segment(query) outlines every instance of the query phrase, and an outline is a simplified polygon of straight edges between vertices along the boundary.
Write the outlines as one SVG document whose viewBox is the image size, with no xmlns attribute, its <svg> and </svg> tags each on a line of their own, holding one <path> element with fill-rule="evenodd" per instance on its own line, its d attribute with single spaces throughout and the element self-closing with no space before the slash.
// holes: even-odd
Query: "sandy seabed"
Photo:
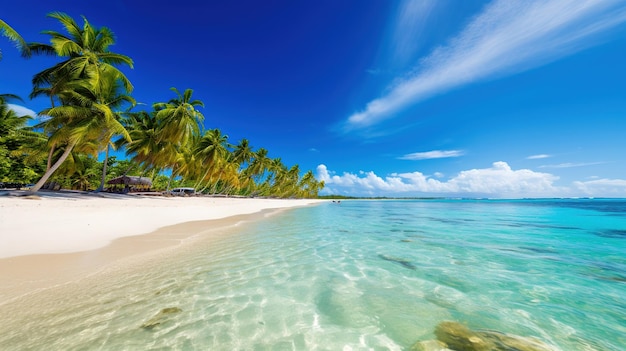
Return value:
<svg viewBox="0 0 626 351">
<path fill-rule="evenodd" d="M 36 293 L 41 294 L 56 287 L 96 275 L 114 266 L 134 266 L 144 258 L 174 251 L 176 248 L 200 239 L 205 240 L 229 233 L 226 229 L 234 227 L 239 223 L 264 217 L 283 209 L 314 204 L 324 200 L 303 200 L 198 197 L 154 197 L 64 192 L 43 192 L 34 197 L 0 196 L 0 303 L 0 307 L 22 297 Z"/>
</svg>

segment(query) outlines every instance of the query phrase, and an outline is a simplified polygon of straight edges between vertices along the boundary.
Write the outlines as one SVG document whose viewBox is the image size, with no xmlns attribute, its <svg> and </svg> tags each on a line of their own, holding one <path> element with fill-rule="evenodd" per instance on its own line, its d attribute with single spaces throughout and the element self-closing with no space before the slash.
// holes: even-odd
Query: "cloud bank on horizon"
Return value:
<svg viewBox="0 0 626 351">
<path fill-rule="evenodd" d="M 346 131 L 368 127 L 389 119 L 406 108 L 434 96 L 468 84 L 492 78 L 521 72 L 550 62 L 565 56 L 598 44 L 597 36 L 626 22 L 626 3 L 619 0 L 562 0 L 542 1 L 520 0 L 496 0 L 484 8 L 448 45 L 438 48 L 419 62 L 413 71 L 396 79 L 397 83 L 388 88 L 383 95 L 367 103 L 365 109 L 350 115 L 345 124 Z M 421 18 L 432 8 L 428 7 L 410 12 L 415 18 Z M 406 15 L 398 20 L 403 23 L 408 21 Z M 399 53 L 406 55 L 406 50 Z"/>
<path fill-rule="evenodd" d="M 383 178 L 373 172 L 345 173 L 338 175 L 323 164 L 318 165 L 316 178 L 325 182 L 324 194 L 331 194 L 355 196 L 433 196 L 454 197 L 458 196 L 475 197 L 514 198 L 545 197 L 622 197 L 626 190 L 626 180 L 616 179 L 597 179 L 589 181 L 575 181 L 568 187 L 554 185 L 559 177 L 549 173 L 536 172 L 528 169 L 513 170 L 506 162 L 500 161 L 494 162 L 490 168 L 465 170 L 460 172 L 455 176 L 445 181 L 438 180 L 420 172 L 402 173 L 393 173 Z M 435 177 L 442 176 L 435 173 Z"/>
</svg>

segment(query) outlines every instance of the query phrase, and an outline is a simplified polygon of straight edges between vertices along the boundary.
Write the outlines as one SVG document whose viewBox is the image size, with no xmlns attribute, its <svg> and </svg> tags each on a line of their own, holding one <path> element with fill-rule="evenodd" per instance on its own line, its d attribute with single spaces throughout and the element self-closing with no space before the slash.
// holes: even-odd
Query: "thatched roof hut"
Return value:
<svg viewBox="0 0 626 351">
<path fill-rule="evenodd" d="M 119 176 L 121 177 L 114 178 L 108 181 L 107 184 L 113 184 L 118 185 L 116 184 L 129 185 L 150 187 L 152 186 L 152 182 L 150 178 L 138 176 Z"/>
</svg>

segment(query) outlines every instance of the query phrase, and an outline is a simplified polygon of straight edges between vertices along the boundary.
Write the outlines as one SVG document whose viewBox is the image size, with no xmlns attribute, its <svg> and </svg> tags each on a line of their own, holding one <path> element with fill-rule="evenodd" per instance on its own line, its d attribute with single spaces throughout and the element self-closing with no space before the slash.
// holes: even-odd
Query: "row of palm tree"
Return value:
<svg viewBox="0 0 626 351">
<path fill-rule="evenodd" d="M 11 153 L 37 161 L 46 160 L 45 171 L 31 191 L 38 191 L 55 175 L 60 176 L 79 172 L 85 154 L 95 158 L 101 153 L 105 154 L 98 191 L 102 191 L 105 187 L 109 149 L 122 148 L 141 174 L 169 174 L 168 189 L 172 182 L 190 184 L 199 191 L 214 194 L 272 196 L 283 197 L 315 197 L 324 184 L 317 181 L 310 170 L 301 176 L 299 166 L 286 167 L 279 158 L 270 159 L 266 149 L 253 150 L 246 138 L 235 145 L 228 143 L 228 137 L 218 129 L 204 130 L 204 115 L 197 109 L 204 106 L 203 102 L 192 98 L 193 90 L 187 89 L 182 92 L 172 87 L 175 97 L 166 102 L 155 102 L 148 111 L 131 111 L 137 105 L 131 94 L 134 87 L 118 66 L 134 67 L 131 57 L 111 52 L 109 48 L 115 41 L 112 31 L 105 27 L 94 27 L 83 17 L 83 25 L 79 26 L 74 19 L 64 13 L 54 12 L 47 15 L 57 20 L 65 29 L 65 33 L 50 30 L 42 32 L 50 37 L 50 44 L 38 43 L 26 44 L 17 33 L 4 22 L 0 20 L 0 32 L 15 43 L 24 55 L 50 55 L 61 58 L 61 62 L 34 75 L 32 80 L 33 88 L 30 98 L 45 96 L 50 100 L 50 107 L 40 112 L 48 119 L 30 128 L 22 128 L 25 132 L 30 130 L 29 141 Z M 6 106 L 6 98 L 2 97 L 0 104 Z"/>
</svg>

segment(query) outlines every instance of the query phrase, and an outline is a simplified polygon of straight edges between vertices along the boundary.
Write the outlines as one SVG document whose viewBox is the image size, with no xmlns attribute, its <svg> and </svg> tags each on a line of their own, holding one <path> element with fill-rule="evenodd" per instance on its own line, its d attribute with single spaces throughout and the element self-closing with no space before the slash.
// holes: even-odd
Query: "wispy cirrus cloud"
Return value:
<svg viewBox="0 0 626 351">
<path fill-rule="evenodd" d="M 424 30 L 436 7 L 443 2 L 435 0 L 423 0 L 419 1 L 405 0 L 400 2 L 394 15 L 394 25 L 393 32 L 390 43 L 391 48 L 391 59 L 392 63 L 400 65 L 408 63 L 413 59 L 422 42 L 421 37 L 425 31 Z"/>
<path fill-rule="evenodd" d="M 415 71 L 397 79 L 398 83 L 390 87 L 384 95 L 367 103 L 365 110 L 350 115 L 344 128 L 348 131 L 373 125 L 392 117 L 404 108 L 446 91 L 478 81 L 523 71 L 552 61 L 564 56 L 598 44 L 594 35 L 604 32 L 626 22 L 626 4 L 621 0 L 517 0 L 495 0 L 467 25 L 450 43 L 435 50 L 419 63 Z"/>
<path fill-rule="evenodd" d="M 545 154 L 540 154 L 536 155 L 532 155 L 525 158 L 530 160 L 534 159 L 543 159 L 552 157 L 551 155 Z"/>
<path fill-rule="evenodd" d="M 603 164 L 607 162 L 588 162 L 586 163 L 565 163 L 550 165 L 544 165 L 538 167 L 540 168 L 566 168 L 581 167 L 594 165 Z"/>
<path fill-rule="evenodd" d="M 418 160 L 433 159 L 444 158 L 459 157 L 464 155 L 466 151 L 460 150 L 432 150 L 434 151 L 420 152 L 408 154 L 397 158 L 404 160 Z"/>
</svg>

